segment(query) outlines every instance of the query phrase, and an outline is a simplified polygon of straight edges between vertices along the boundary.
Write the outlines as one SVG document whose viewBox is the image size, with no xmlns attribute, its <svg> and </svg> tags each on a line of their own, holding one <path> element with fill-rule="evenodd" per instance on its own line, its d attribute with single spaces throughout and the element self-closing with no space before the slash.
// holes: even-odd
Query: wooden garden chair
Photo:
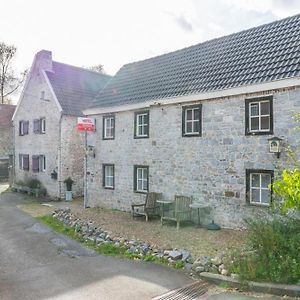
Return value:
<svg viewBox="0 0 300 300">
<path fill-rule="evenodd" d="M 145 216 L 147 222 L 149 218 L 149 216 L 153 216 L 158 215 L 159 206 L 157 205 L 156 201 L 162 197 L 162 193 L 150 192 L 146 194 L 146 199 L 144 204 L 133 204 L 131 205 L 132 209 L 132 218 L 136 217 Z"/>
<path fill-rule="evenodd" d="M 188 206 L 193 203 L 193 198 L 191 197 L 175 195 L 175 200 L 173 205 L 173 209 L 171 209 L 167 211 L 163 211 L 163 213 L 161 217 L 161 223 L 163 226 L 163 221 L 166 220 L 171 221 L 175 221 L 177 224 L 177 229 L 181 228 L 180 227 L 180 223 L 184 221 L 191 221 L 191 215 L 192 211 L 190 207 Z"/>
</svg>

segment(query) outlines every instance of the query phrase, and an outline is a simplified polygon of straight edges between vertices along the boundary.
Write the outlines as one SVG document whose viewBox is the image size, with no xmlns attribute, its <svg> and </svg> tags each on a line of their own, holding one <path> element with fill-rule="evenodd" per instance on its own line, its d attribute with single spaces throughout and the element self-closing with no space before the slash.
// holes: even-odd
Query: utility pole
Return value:
<svg viewBox="0 0 300 300">
<path fill-rule="evenodd" d="M 87 192 L 88 194 L 88 190 L 87 183 L 88 185 L 87 174 L 87 131 L 85 131 L 84 134 L 85 144 L 85 148 L 84 165 L 84 207 L 85 209 L 88 208 L 88 197 Z"/>
</svg>

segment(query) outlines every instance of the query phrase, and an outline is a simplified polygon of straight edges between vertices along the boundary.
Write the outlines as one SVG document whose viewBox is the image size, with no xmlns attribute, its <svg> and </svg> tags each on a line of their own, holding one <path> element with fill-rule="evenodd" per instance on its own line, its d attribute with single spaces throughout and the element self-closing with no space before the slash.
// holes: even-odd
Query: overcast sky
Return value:
<svg viewBox="0 0 300 300">
<path fill-rule="evenodd" d="M 300 0 L 294 0 L 148 0 L 47 0 L 1 0 L 0 41 L 15 45 L 18 49 L 16 60 L 16 65 L 19 70 L 30 67 L 34 54 L 41 49 L 51 50 L 53 54 L 53 59 L 62 62 L 79 66 L 90 66 L 101 63 L 107 73 L 113 75 L 123 64 L 143 59 L 186 47 L 210 39 L 273 21 L 282 18 L 300 13 Z"/>
</svg>

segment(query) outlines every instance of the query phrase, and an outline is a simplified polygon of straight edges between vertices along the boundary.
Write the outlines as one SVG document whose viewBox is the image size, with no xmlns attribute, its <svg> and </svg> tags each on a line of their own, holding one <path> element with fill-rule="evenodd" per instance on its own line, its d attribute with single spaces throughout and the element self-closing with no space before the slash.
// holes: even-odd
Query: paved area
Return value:
<svg viewBox="0 0 300 300">
<path fill-rule="evenodd" d="M 20 194 L 6 193 L 1 194 L 9 186 L 0 184 L 0 300 L 29 299 L 84 299 L 119 300 L 150 299 L 191 283 L 191 279 L 182 272 L 151 263 L 122 260 L 97 254 L 65 236 L 54 233 L 47 227 L 39 223 L 32 217 L 20 210 L 15 206 L 27 202 Z M 257 297 L 225 292 L 219 288 L 211 288 L 208 293 L 197 298 L 199 300 L 246 300 L 257 299 Z M 259 295 L 258 299 L 264 300 L 280 299 L 276 297 Z"/>
<path fill-rule="evenodd" d="M 23 299 L 73 299 L 150 299 L 171 290 L 185 285 L 191 282 L 190 278 L 181 272 L 158 265 L 147 263 L 116 259 L 99 255 L 64 236 L 56 234 L 43 225 L 36 222 L 33 218 L 16 208 L 20 201 L 19 197 L 10 193 L 0 194 L 0 300 Z"/>
</svg>

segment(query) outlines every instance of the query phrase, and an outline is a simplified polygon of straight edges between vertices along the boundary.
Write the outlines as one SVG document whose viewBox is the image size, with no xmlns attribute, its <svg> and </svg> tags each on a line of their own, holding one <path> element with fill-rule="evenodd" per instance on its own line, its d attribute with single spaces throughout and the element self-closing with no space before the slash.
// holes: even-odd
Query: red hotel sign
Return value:
<svg viewBox="0 0 300 300">
<path fill-rule="evenodd" d="M 77 128 L 80 131 L 95 131 L 96 129 L 95 123 L 95 119 L 88 118 L 78 117 Z"/>
</svg>

